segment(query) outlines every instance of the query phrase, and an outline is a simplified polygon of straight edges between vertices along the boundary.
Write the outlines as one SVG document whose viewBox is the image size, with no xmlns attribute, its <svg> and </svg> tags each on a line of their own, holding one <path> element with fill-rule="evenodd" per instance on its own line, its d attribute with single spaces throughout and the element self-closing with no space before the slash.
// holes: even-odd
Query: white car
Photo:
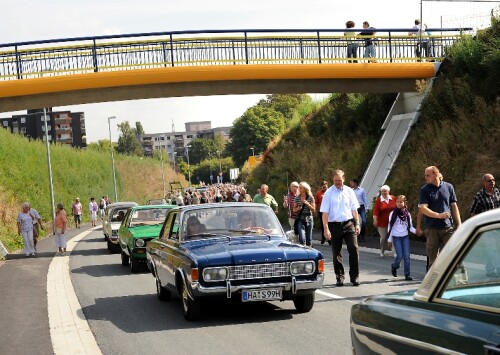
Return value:
<svg viewBox="0 0 500 355">
<path fill-rule="evenodd" d="M 139 205 L 135 202 L 118 202 L 110 204 L 106 207 L 105 214 L 103 218 L 103 232 L 105 241 L 107 241 L 107 249 L 111 252 L 118 252 L 121 250 L 118 241 L 118 230 L 125 215 L 129 208 Z"/>
</svg>

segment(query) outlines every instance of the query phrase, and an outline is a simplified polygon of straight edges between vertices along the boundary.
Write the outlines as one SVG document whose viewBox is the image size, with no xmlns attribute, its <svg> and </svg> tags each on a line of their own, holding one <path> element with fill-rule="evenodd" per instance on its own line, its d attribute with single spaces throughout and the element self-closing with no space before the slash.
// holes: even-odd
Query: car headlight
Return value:
<svg viewBox="0 0 500 355">
<path fill-rule="evenodd" d="M 207 268 L 203 270 L 203 279 L 208 282 L 212 282 L 223 281 L 227 279 L 228 273 L 228 269 L 224 267 L 219 267 L 217 268 Z"/>
<path fill-rule="evenodd" d="M 290 270 L 291 274 L 295 276 L 300 275 L 310 275 L 314 273 L 315 269 L 315 265 L 314 261 L 302 261 L 298 262 L 292 262 L 290 265 Z"/>
<path fill-rule="evenodd" d="M 135 244 L 138 247 L 144 247 L 146 243 L 145 242 L 143 239 L 136 239 Z"/>
</svg>

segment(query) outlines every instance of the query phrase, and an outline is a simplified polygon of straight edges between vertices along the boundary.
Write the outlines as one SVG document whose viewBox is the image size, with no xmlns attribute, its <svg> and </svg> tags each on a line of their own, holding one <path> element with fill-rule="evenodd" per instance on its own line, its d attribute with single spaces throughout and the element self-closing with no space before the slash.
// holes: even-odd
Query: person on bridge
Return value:
<svg viewBox="0 0 500 355">
<path fill-rule="evenodd" d="M 256 203 L 266 204 L 267 205 L 273 209 L 275 213 L 278 213 L 278 204 L 272 195 L 268 194 L 268 185 L 264 184 L 262 184 L 260 188 L 260 192 L 254 197 L 253 202 Z"/>
<path fill-rule="evenodd" d="M 348 31 L 343 33 L 346 38 L 347 46 L 347 58 L 357 58 L 358 44 L 356 40 L 355 41 L 356 33 L 352 31 Z M 347 21 L 346 24 L 346 29 L 350 29 L 355 27 L 355 23 L 352 21 Z M 349 63 L 357 63 L 357 60 L 348 60 Z"/>
<path fill-rule="evenodd" d="M 364 30 L 359 33 L 359 36 L 366 36 L 367 38 L 363 40 L 365 41 L 365 45 L 364 58 L 376 58 L 375 39 L 372 37 L 376 34 L 375 29 L 376 28 L 370 27 L 370 26 L 368 21 L 364 21 L 363 24 L 363 28 Z M 373 60 L 369 60 L 369 62 L 376 62 L 376 59 L 371 59 Z"/>
<path fill-rule="evenodd" d="M 435 166 L 430 166 L 425 169 L 425 175 L 426 184 L 420 188 L 419 201 L 420 208 L 425 220 L 426 250 L 429 261 L 429 268 L 431 267 L 437 256 L 440 249 L 447 243 L 454 231 L 454 227 L 459 228 L 461 224 L 461 219 L 459 209 L 457 203 L 457 199 L 453 185 L 441 180 L 439 169 Z"/>
<path fill-rule="evenodd" d="M 357 239 L 357 235 L 360 231 L 360 222 L 357 210 L 359 207 L 356 196 L 351 188 L 343 184 L 345 180 L 343 170 L 335 170 L 333 180 L 334 186 L 330 187 L 324 194 L 320 210 L 323 214 L 322 217 L 325 233 L 325 238 L 328 240 L 332 239 L 332 243 L 334 270 L 337 279 L 336 286 L 343 286 L 345 276 L 342 260 L 342 245 L 345 240 L 349 256 L 349 272 L 350 280 L 353 286 L 359 286 L 359 255 Z"/>
<path fill-rule="evenodd" d="M 491 174 L 488 173 L 483 175 L 482 181 L 483 187 L 480 191 L 477 192 L 473 199 L 473 202 L 470 211 L 471 216 L 490 210 L 500 208 L 500 190 L 495 187 L 495 177 Z M 498 248 L 494 245 L 489 245 L 487 251 L 485 268 L 487 277 L 500 277 L 500 264 L 498 264 L 498 258 L 494 253 Z M 495 266 L 495 260 L 497 263 Z"/>
<path fill-rule="evenodd" d="M 396 207 L 395 197 L 392 195 L 390 195 L 390 187 L 387 185 L 383 185 L 380 189 L 380 196 L 376 198 L 373 209 L 373 224 L 375 228 L 377 228 L 380 238 L 380 257 L 383 258 L 386 247 L 386 243 L 389 220 L 389 215 Z"/>
</svg>

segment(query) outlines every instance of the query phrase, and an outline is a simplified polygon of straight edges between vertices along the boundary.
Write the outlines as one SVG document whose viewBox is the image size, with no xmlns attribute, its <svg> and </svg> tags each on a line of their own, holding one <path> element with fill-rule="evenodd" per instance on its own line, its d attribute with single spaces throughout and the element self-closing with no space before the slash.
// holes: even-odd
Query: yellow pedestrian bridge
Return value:
<svg viewBox="0 0 500 355">
<path fill-rule="evenodd" d="M 470 36 L 471 29 L 430 29 L 423 33 L 412 33 L 410 29 L 377 29 L 374 35 L 367 35 L 364 29 L 310 30 L 256 30 L 167 32 L 63 39 L 0 44 L 0 112 L 43 107 L 149 98 L 235 94 L 314 92 L 320 93 L 345 92 L 412 92 L 417 90 L 416 81 L 434 77 L 440 62 L 446 55 L 447 49 L 464 36 Z M 364 58 L 365 46 L 375 46 L 375 57 Z M 347 58 L 347 46 L 353 48 L 358 58 Z M 355 36 L 344 36 L 345 31 L 354 32 Z"/>
</svg>

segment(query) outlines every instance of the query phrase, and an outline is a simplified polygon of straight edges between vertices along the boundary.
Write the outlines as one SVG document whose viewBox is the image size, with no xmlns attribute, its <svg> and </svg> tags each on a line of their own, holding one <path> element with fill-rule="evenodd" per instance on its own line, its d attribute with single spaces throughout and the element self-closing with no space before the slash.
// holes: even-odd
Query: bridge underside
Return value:
<svg viewBox="0 0 500 355">
<path fill-rule="evenodd" d="M 417 90 L 416 80 L 429 79 L 435 75 L 435 67 L 433 63 L 360 63 L 324 65 L 319 64 L 230 66 L 206 67 L 184 67 L 130 70 L 126 71 L 67 75 L 33 79 L 14 80 L 0 83 L 0 112 L 14 111 L 38 107 L 45 107 L 154 98 L 245 94 L 302 93 L 364 92 L 368 93 L 401 92 L 412 92 Z"/>
</svg>

